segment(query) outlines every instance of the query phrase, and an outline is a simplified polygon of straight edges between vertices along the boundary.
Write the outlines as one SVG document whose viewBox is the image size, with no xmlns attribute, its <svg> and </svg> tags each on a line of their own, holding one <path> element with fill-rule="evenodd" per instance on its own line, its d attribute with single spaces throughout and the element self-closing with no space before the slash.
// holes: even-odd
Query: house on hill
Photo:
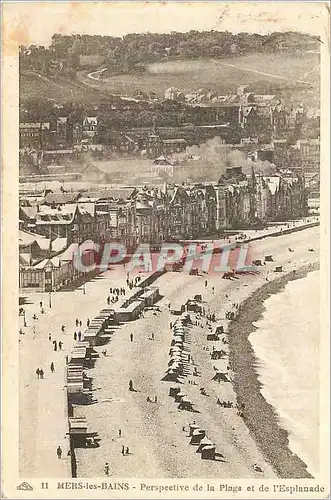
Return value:
<svg viewBox="0 0 331 500">
<path fill-rule="evenodd" d="M 94 142 L 97 132 L 98 125 L 98 121 L 97 117 L 85 117 L 83 121 L 83 128 L 82 135 L 83 139 L 87 139 L 91 142 Z"/>
</svg>

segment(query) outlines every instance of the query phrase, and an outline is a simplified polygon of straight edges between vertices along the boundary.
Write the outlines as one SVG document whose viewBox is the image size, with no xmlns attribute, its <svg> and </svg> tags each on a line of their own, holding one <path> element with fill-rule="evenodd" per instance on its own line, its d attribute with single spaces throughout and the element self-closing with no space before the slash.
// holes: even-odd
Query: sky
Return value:
<svg viewBox="0 0 331 500">
<path fill-rule="evenodd" d="M 122 2 L 118 1 L 102 2 L 3 2 L 3 24 L 5 33 L 11 41 L 24 45 L 35 44 L 48 46 L 54 33 L 73 34 L 73 33 L 118 36 L 134 32 L 162 32 L 200 30 L 212 30 L 239 32 L 253 32 L 263 34 L 275 31 L 299 31 L 323 36 L 326 29 L 326 4 L 321 2 L 246 2 L 234 1 L 230 3 L 221 1 L 189 2 L 176 1 L 164 2 Z"/>
</svg>

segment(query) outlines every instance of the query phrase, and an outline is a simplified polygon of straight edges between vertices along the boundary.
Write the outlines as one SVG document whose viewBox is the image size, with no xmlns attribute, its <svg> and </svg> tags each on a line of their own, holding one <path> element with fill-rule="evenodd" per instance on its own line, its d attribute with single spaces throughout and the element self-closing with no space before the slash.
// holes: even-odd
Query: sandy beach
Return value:
<svg viewBox="0 0 331 500">
<path fill-rule="evenodd" d="M 294 233 L 252 242 L 251 249 L 255 259 L 264 259 L 264 255 L 273 255 L 274 261 L 260 268 L 260 273 L 240 275 L 239 279 L 225 280 L 218 275 L 209 276 L 205 287 L 206 276 L 192 276 L 185 272 L 164 274 L 155 283 L 163 297 L 158 304 L 160 312 L 147 311 L 139 320 L 121 325 L 115 332 L 107 348 L 107 356 L 100 356 L 94 368 L 88 371 L 93 380 L 96 404 L 75 407 L 75 415 L 86 415 L 90 430 L 99 433 L 100 448 L 76 450 L 78 477 L 102 476 L 105 462 L 110 464 L 110 477 L 220 477 L 224 478 L 273 477 L 309 477 L 303 462 L 288 450 L 286 432 L 281 429 L 275 413 L 260 394 L 259 385 L 254 368 L 254 354 L 247 339 L 253 329 L 252 322 L 260 316 L 265 298 L 281 289 L 289 279 L 299 278 L 319 264 L 319 228 L 315 227 Z M 168 365 L 172 334 L 169 324 L 177 318 L 170 313 L 169 306 L 176 308 L 198 293 L 202 295 L 203 304 L 209 313 L 215 313 L 217 321 L 212 326 L 223 325 L 230 332 L 222 337 L 230 343 L 221 345 L 229 357 L 231 369 L 227 371 L 228 359 L 212 360 L 210 355 L 213 347 L 219 347 L 220 342 L 207 342 L 208 327 L 205 320 L 189 329 L 186 347 L 191 356 L 190 372 L 183 382 L 181 390 L 192 400 L 196 413 L 179 411 L 173 399 L 169 397 L 169 388 L 175 384 L 162 381 Z M 202 460 L 188 439 L 188 424 L 194 420 L 205 430 L 208 437 L 224 457 L 222 461 Z M 226 311 L 232 311 L 234 303 L 240 304 L 240 314 L 230 326 L 225 316 Z M 212 380 L 215 370 L 228 373 L 230 382 L 218 383 Z M 237 400 L 246 404 L 244 418 L 238 416 L 235 406 Z M 231 401 L 234 407 L 224 408 L 217 404 L 217 399 Z M 196 385 L 191 383 L 194 368 L 200 373 Z M 128 392 L 128 382 L 131 378 L 137 392 Z M 129 447 L 130 455 L 121 455 L 122 446 Z M 199 392 L 199 387 L 205 387 L 208 395 L 204 396 Z M 283 266 L 283 273 L 274 272 L 276 266 Z M 253 464 L 258 464 L 262 472 L 255 472 Z M 147 396 L 153 400 L 157 395 L 157 403 L 147 402 Z M 156 340 L 150 340 L 152 332 Z M 314 252 L 307 250 L 313 246 Z"/>
</svg>

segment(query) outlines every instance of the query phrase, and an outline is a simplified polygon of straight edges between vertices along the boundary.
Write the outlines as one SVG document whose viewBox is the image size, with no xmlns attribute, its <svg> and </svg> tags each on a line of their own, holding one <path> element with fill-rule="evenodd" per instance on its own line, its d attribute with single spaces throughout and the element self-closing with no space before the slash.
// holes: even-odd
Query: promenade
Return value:
<svg viewBox="0 0 331 500">
<path fill-rule="evenodd" d="M 91 321 L 107 303 L 106 299 L 111 286 L 123 287 L 127 290 L 125 273 L 122 266 L 117 266 L 93 279 L 75 291 L 51 293 L 51 308 L 49 302 L 50 298 L 48 293 L 32 293 L 26 294 L 27 303 L 23 306 L 26 312 L 26 328 L 22 315 L 20 319 L 20 327 L 25 334 L 19 335 L 20 377 L 20 473 L 21 477 L 71 477 L 70 458 L 67 454 L 69 447 L 69 440 L 66 436 L 67 428 L 67 408 L 65 384 L 66 357 L 70 352 L 75 342 L 73 334 L 80 330 L 84 332 L 88 317 Z M 63 343 L 62 350 L 53 351 L 53 340 Z M 36 372 L 37 368 L 43 369 L 45 376 L 44 380 L 37 378 Z M 63 452 L 62 459 L 58 459 L 56 453 L 57 446 L 61 446 Z M 76 318 L 82 322 L 82 327 L 76 327 Z M 53 361 L 56 372 L 51 373 L 50 366 Z M 45 313 L 41 314 L 39 302 L 42 302 Z M 38 320 L 32 319 L 36 313 Z M 65 325 L 65 333 L 60 329 Z M 51 342 L 47 337 L 51 333 Z"/>
</svg>

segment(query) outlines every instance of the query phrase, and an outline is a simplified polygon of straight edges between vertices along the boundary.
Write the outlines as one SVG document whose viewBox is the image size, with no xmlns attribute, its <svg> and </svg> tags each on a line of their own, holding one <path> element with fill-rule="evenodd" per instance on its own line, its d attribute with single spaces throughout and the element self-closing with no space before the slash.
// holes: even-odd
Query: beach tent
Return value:
<svg viewBox="0 0 331 500">
<path fill-rule="evenodd" d="M 174 396 L 180 392 L 180 388 L 178 387 L 170 387 L 169 392 L 169 396 L 172 397 L 176 397 Z"/>
<path fill-rule="evenodd" d="M 219 341 L 220 339 L 219 335 L 218 335 L 215 333 L 211 334 L 207 334 L 207 341 Z"/>
<path fill-rule="evenodd" d="M 228 378 L 226 373 L 216 372 L 212 380 L 216 381 L 220 383 L 221 381 L 225 382 L 229 382 L 230 380 Z"/>
<path fill-rule="evenodd" d="M 224 327 L 222 326 L 217 326 L 215 330 L 215 333 L 218 334 L 225 333 L 224 331 Z"/>
<path fill-rule="evenodd" d="M 200 428 L 197 424 L 193 423 L 191 424 L 189 424 L 189 436 L 190 438 L 193 434 L 194 430 L 196 430 Z"/>
<path fill-rule="evenodd" d="M 182 400 L 179 404 L 177 409 L 189 411 L 193 411 L 193 408 L 192 401 L 186 398 L 182 398 Z"/>
<path fill-rule="evenodd" d="M 216 452 L 215 446 L 211 445 L 210 445 L 203 447 L 201 453 L 201 458 L 204 459 L 215 460 L 215 456 Z"/>
<path fill-rule="evenodd" d="M 211 354 L 211 359 L 214 360 L 220 359 L 225 357 L 228 354 L 223 350 L 214 350 Z"/>
<path fill-rule="evenodd" d="M 175 402 L 179 403 L 185 395 L 184 393 L 180 392 L 176 394 L 175 397 Z"/>
<path fill-rule="evenodd" d="M 193 431 L 190 442 L 190 444 L 195 445 L 199 445 L 202 439 L 205 437 L 206 433 L 204 429 L 199 429 L 201 428 L 193 430 Z"/>
<path fill-rule="evenodd" d="M 177 383 L 179 382 L 178 378 L 178 374 L 175 370 L 169 369 L 168 371 L 167 369 L 166 375 L 161 379 L 164 381 L 168 381 L 177 382 Z"/>
<path fill-rule="evenodd" d="M 197 453 L 201 453 L 203 448 L 206 446 L 212 446 L 213 444 L 211 440 L 205 436 L 201 441 L 199 445 L 197 450 L 196 451 Z"/>
</svg>

